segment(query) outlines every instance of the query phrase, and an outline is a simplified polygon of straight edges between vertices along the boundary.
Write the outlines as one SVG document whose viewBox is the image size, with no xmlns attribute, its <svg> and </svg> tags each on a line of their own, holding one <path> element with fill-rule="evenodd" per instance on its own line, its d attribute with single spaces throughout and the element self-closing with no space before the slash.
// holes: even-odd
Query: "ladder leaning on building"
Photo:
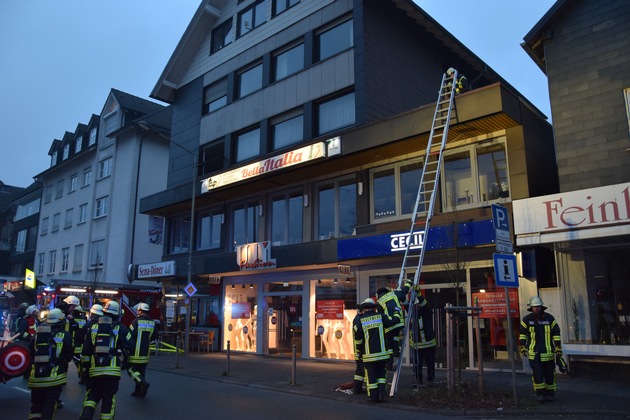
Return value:
<svg viewBox="0 0 630 420">
<path fill-rule="evenodd" d="M 450 74 L 443 74 L 430 133 L 426 147 L 424 163 L 415 204 L 411 219 L 411 226 L 409 234 L 410 239 L 418 229 L 424 228 L 423 245 L 419 248 L 407 246 L 403 259 L 398 284 L 399 289 L 403 285 L 408 259 L 417 258 L 417 267 L 413 282 L 414 286 L 418 285 L 429 235 L 431 220 L 434 213 L 435 202 L 439 191 L 439 179 L 444 152 L 446 145 L 449 127 L 451 120 L 457 117 L 454 105 L 455 91 L 458 74 L 456 69 Z M 402 364 L 402 357 L 398 357 L 390 391 L 390 398 L 396 393 Z M 408 337 L 410 321 L 413 315 L 408 315 L 405 319 L 400 354 L 402 356 Z M 415 300 L 416 294 L 415 286 L 411 291 L 409 302 L 410 309 Z M 407 313 L 415 314 L 414 310 Z"/>
</svg>

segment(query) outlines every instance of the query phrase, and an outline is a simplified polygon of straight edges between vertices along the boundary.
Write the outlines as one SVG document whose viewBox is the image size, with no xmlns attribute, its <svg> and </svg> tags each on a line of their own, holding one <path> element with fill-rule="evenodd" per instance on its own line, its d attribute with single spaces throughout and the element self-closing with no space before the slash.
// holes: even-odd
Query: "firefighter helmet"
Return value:
<svg viewBox="0 0 630 420">
<path fill-rule="evenodd" d="M 538 296 L 534 296 L 532 297 L 531 297 L 527 305 L 528 307 L 528 311 L 532 311 L 532 308 L 538 306 L 542 307 L 543 310 L 547 309 L 547 308 L 543 303 L 542 299 Z"/>
<path fill-rule="evenodd" d="M 80 305 L 80 303 L 79 299 L 75 296 L 71 296 L 73 295 L 66 297 L 63 301 L 69 305 Z"/>
<path fill-rule="evenodd" d="M 120 310 L 119 305 L 116 301 L 111 300 L 106 303 L 106 304 L 103 309 L 103 312 L 113 315 L 119 315 Z"/>
<path fill-rule="evenodd" d="M 371 298 L 367 298 L 360 304 L 357 306 L 361 309 L 366 309 L 377 306 L 377 303 Z"/>
<path fill-rule="evenodd" d="M 139 303 L 137 307 L 137 311 L 148 312 L 149 312 L 150 309 L 148 304 L 144 303 Z"/>
<path fill-rule="evenodd" d="M 46 319 L 46 323 L 51 324 L 56 324 L 65 320 L 65 315 L 62 311 L 62 310 L 58 308 L 53 308 L 55 309 L 50 310 L 48 314 Z"/>
<path fill-rule="evenodd" d="M 35 305 L 31 305 L 27 307 L 26 312 L 27 315 L 33 315 L 33 313 L 38 312 L 38 307 Z"/>
<path fill-rule="evenodd" d="M 103 306 L 99 304 L 95 304 L 91 306 L 90 312 L 91 314 L 99 316 L 103 316 Z"/>
<path fill-rule="evenodd" d="M 448 72 L 446 72 L 449 77 L 452 76 L 452 75 L 455 71 L 455 69 L 451 67 L 446 71 Z"/>
</svg>

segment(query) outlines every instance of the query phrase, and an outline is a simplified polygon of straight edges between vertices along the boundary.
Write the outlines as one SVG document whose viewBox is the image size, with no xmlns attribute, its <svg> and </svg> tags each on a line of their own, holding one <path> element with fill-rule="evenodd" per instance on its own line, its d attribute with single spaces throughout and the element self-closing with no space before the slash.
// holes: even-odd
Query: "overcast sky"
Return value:
<svg viewBox="0 0 630 420">
<path fill-rule="evenodd" d="M 92 114 L 100 114 L 110 89 L 114 88 L 147 99 L 201 0 L 64 0 L 58 1 L 0 0 L 0 97 L 2 101 L 0 116 L 0 182 L 25 188 L 33 182 L 33 177 L 49 167 L 48 151 L 53 140 L 62 138 L 66 131 L 74 132 L 78 123 L 87 123 Z M 520 46 L 524 36 L 553 4 L 554 0 L 513 1 L 509 0 L 453 0 L 447 3 L 442 0 L 414 0 L 430 15 L 516 88 L 546 115 L 551 116 L 546 78 Z M 467 75 L 471 80 L 477 75 Z"/>
</svg>

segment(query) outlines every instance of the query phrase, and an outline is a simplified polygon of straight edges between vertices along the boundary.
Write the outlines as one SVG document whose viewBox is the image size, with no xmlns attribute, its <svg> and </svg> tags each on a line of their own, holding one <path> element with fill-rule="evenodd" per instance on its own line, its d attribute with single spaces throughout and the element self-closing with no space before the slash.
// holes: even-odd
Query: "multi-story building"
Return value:
<svg viewBox="0 0 630 420">
<path fill-rule="evenodd" d="M 161 190 L 165 187 L 171 112 L 170 108 L 117 90 L 111 89 L 100 115 L 93 115 L 86 124 L 78 124 L 74 132 L 66 132 L 61 140 L 54 140 L 50 148 L 51 166 L 36 176 L 43 188 L 35 266 L 36 276 L 49 286 L 64 281 L 94 289 L 106 288 L 107 284 L 126 284 L 129 265 L 160 260 L 162 253 L 161 243 L 149 240 L 150 216 L 138 214 L 138 203 L 141 197 Z"/>
<path fill-rule="evenodd" d="M 573 372 L 596 372 L 627 375 L 630 361 L 630 287 L 628 281 L 630 274 L 630 138 L 630 3 L 622 0 L 609 0 L 597 2 L 559 0 L 526 36 L 523 46 L 548 78 L 560 184 L 559 194 L 521 200 L 515 202 L 515 226 L 518 244 L 524 247 L 542 245 L 554 250 L 557 264 L 558 287 L 544 291 L 543 300 L 547 299 L 561 323 L 565 353 L 569 355 Z"/>
<path fill-rule="evenodd" d="M 152 97 L 173 104 L 172 140 L 167 189 L 141 200 L 141 211 L 167 218 L 164 260 L 177 263 L 176 278 L 162 282 L 168 295 L 192 294 L 189 322 L 193 326 L 219 328 L 221 347 L 261 354 L 288 354 L 294 344 L 301 357 L 352 359 L 351 321 L 356 313 L 356 304 L 384 286 L 397 287 L 406 245 L 423 246 L 422 228 L 410 235 L 410 223 L 442 75 L 452 66 L 467 76 L 472 89 L 458 96 L 442 171 L 438 202 L 420 283 L 435 310 L 439 335 L 438 363 L 444 363 L 444 304 L 484 305 L 482 351 L 488 367 L 507 362 L 505 293 L 495 288 L 493 258 L 495 236 L 490 205 L 499 202 L 511 210 L 511 200 L 558 192 L 552 129 L 539 110 L 414 3 L 406 0 L 359 1 L 347 0 L 272 0 L 226 1 L 203 0 L 152 92 Z M 538 285 L 554 285 L 552 253 L 542 248 L 522 255 L 526 279 L 510 295 L 515 320 Z M 475 365 L 472 322 L 460 325 L 467 366 Z M 190 177 L 193 167 L 196 171 L 192 202 Z M 416 266 L 406 268 L 405 276 L 414 276 Z M 181 311 L 170 311 L 175 321 Z"/>
</svg>

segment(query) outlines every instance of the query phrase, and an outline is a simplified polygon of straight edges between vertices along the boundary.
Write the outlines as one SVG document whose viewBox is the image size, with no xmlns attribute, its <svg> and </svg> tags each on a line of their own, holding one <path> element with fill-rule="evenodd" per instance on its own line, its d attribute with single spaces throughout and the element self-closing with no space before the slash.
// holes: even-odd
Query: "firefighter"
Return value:
<svg viewBox="0 0 630 420">
<path fill-rule="evenodd" d="M 555 356 L 562 356 L 560 329 L 555 319 L 552 315 L 545 312 L 546 308 L 539 296 L 532 296 L 529 301 L 527 310 L 531 312 L 522 319 L 520 324 L 519 347 L 520 352 L 528 359 L 532 372 L 533 387 L 536 394 L 536 398 L 539 403 L 546 401 L 553 401 L 555 397 L 556 386 L 555 375 Z"/>
<path fill-rule="evenodd" d="M 82 371 L 81 356 L 83 340 L 84 329 L 87 323 L 87 320 L 85 316 L 85 310 L 79 305 L 77 305 L 74 310 L 72 314 L 73 318 L 77 325 L 73 332 L 73 337 L 74 353 L 73 360 L 76 366 L 79 379 L 80 384 L 81 382 Z"/>
<path fill-rule="evenodd" d="M 386 343 L 390 356 L 387 362 L 387 369 L 393 370 L 393 357 L 400 357 L 400 334 L 404 327 L 404 314 L 402 306 L 406 299 L 407 295 L 413 285 L 411 281 L 406 280 L 402 287 L 392 290 L 385 287 L 380 288 L 377 292 L 378 302 L 383 307 L 384 315 L 392 320 L 391 326 L 387 327 L 385 331 L 386 337 Z"/>
<path fill-rule="evenodd" d="M 24 316 L 19 320 L 18 325 L 18 329 L 17 334 L 20 334 L 16 339 L 20 341 L 24 341 L 28 343 L 34 337 L 38 324 L 39 311 L 36 305 L 31 305 L 26 308 Z"/>
<path fill-rule="evenodd" d="M 120 311 L 119 304 L 115 301 L 109 300 L 103 308 L 103 315 L 96 323 L 92 324 L 83 344 L 82 356 L 85 367 L 84 374 L 87 378 L 86 394 L 80 419 L 92 419 L 98 405 L 102 400 L 101 418 L 114 418 L 115 412 L 115 395 L 118 391 L 119 383 L 126 356 L 134 347 L 130 332 L 127 327 L 117 321 Z"/>
<path fill-rule="evenodd" d="M 75 296 L 71 295 L 68 296 L 62 301 L 57 304 L 57 308 L 59 308 L 65 315 L 65 320 L 64 329 L 70 333 L 72 339 L 73 347 L 74 347 L 75 334 L 78 329 L 78 325 L 74 317 L 73 313 L 76 307 L 80 305 L 80 300 Z M 60 399 L 57 403 L 57 408 L 61 409 L 64 405 Z"/>
<path fill-rule="evenodd" d="M 359 323 L 353 325 L 353 337 L 355 344 L 355 348 L 360 352 L 365 369 L 365 380 L 370 402 L 377 403 L 385 401 L 387 376 L 386 365 L 390 355 L 385 344 L 385 329 L 389 326 L 392 321 L 381 312 L 382 308 L 371 297 L 360 304 L 360 308 L 364 311 L 359 319 Z"/>
<path fill-rule="evenodd" d="M 81 349 L 82 354 L 83 346 L 84 342 L 89 330 L 94 323 L 98 323 L 98 319 L 103 315 L 103 306 L 99 304 L 93 304 L 89 312 L 90 316 L 89 320 L 87 320 L 84 326 L 79 330 L 75 336 L 76 337 L 75 346 L 75 352 L 78 345 Z M 87 376 L 84 372 L 87 366 L 84 362 L 83 357 L 80 353 L 81 361 L 81 365 L 82 369 L 80 373 L 80 377 L 79 384 L 85 384 Z"/>
<path fill-rule="evenodd" d="M 455 82 L 455 94 L 457 95 L 463 92 L 468 89 L 468 85 L 467 78 L 462 74 L 458 74 L 458 78 Z M 447 75 L 448 77 L 452 77 L 452 76 L 455 71 L 455 69 L 451 67 L 447 71 Z"/>
<path fill-rule="evenodd" d="M 55 308 L 50 311 L 43 325 L 38 327 L 35 335 L 30 344 L 31 357 L 33 361 L 27 386 L 31 389 L 31 406 L 29 419 L 53 419 L 62 390 L 62 388 L 66 383 L 68 366 L 73 354 L 71 334 L 63 329 L 65 316 L 60 309 Z"/>
<path fill-rule="evenodd" d="M 413 359 L 414 372 L 416 380 L 416 387 L 423 384 L 423 378 L 422 369 L 425 362 L 427 367 L 427 382 L 430 387 L 433 384 L 435 376 L 435 361 L 436 339 L 433 322 L 433 313 L 426 299 L 420 293 L 419 287 L 415 286 L 418 288 L 417 293 L 413 307 L 414 312 L 412 318 L 413 323 L 410 329 L 410 348 L 412 352 Z"/>
<path fill-rule="evenodd" d="M 149 362 L 150 344 L 154 339 L 156 334 L 156 322 L 149 317 L 149 305 L 145 303 L 139 303 L 137 306 L 137 312 L 138 316 L 131 322 L 130 329 L 132 339 L 135 343 L 135 349 L 129 356 L 128 360 L 129 364 L 128 374 L 135 381 L 135 388 L 131 396 L 144 398 L 150 385 L 146 380 L 146 368 Z"/>
<path fill-rule="evenodd" d="M 360 349 L 356 340 L 353 340 L 354 352 L 354 356 L 356 365 L 353 380 L 353 394 L 363 394 L 363 385 L 365 381 L 365 369 L 362 357 L 361 349 Z M 357 305 L 357 313 L 352 322 L 354 332 L 361 328 L 361 316 L 364 312 L 362 305 Z"/>
</svg>

